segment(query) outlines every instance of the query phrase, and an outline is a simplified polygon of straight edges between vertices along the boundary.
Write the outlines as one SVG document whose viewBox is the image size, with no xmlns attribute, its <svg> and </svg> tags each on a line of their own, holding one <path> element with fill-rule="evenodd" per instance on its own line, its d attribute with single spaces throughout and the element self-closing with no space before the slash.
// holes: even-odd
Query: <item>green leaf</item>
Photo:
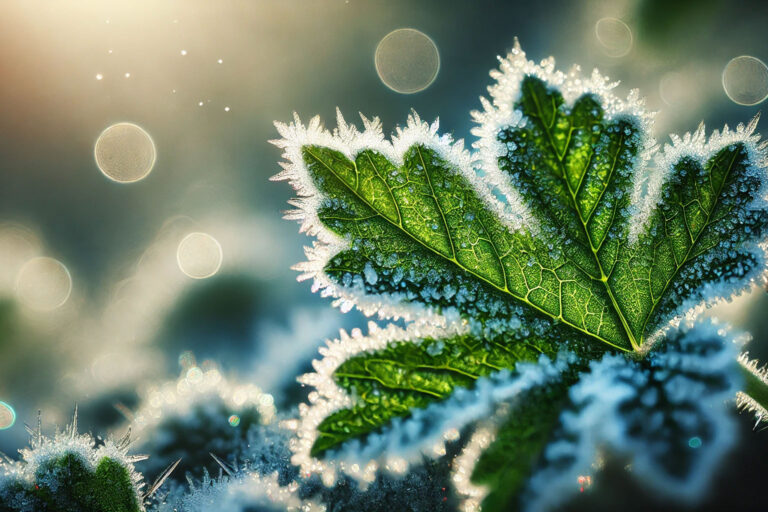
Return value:
<svg viewBox="0 0 768 512">
<path fill-rule="evenodd" d="M 339 117 L 337 130 L 329 134 L 315 117 L 305 127 L 298 118 L 290 125 L 277 124 L 286 161 L 277 179 L 289 180 L 299 193 L 286 217 L 301 221 L 301 230 L 318 237 L 297 269 L 345 311 L 353 306 L 384 319 L 404 319 L 409 326 L 398 335 L 352 335 L 331 343 L 304 382 L 318 389 L 302 412 L 294 451 L 304 471 L 325 471 L 335 466 L 333 457 L 317 461 L 330 452 L 384 434 L 386 427 L 499 375 L 514 381 L 526 364 L 543 354 L 550 359 L 565 350 L 579 355 L 578 367 L 606 351 L 630 352 L 641 359 L 663 328 L 702 303 L 710 303 L 746 288 L 765 272 L 764 236 L 768 219 L 765 204 L 765 147 L 754 134 L 755 123 L 705 137 L 703 126 L 660 150 L 650 134 L 650 117 L 634 93 L 624 101 L 611 94 L 612 85 L 596 72 L 589 78 L 555 71 L 553 60 L 534 65 L 517 46 L 492 76 L 498 80 L 476 118 L 477 151 L 472 153 L 413 114 L 389 141 L 384 139 L 379 121 L 364 118 L 362 133 Z M 549 410 L 554 416 L 557 406 L 540 399 L 529 412 L 511 415 L 510 435 Z M 512 480 L 525 473 L 523 464 L 508 471 Z M 516 488 L 517 483 L 494 477 L 496 484 Z M 527 438 L 533 454 L 541 439 Z M 439 343 L 445 352 L 431 353 Z"/>
<path fill-rule="evenodd" d="M 568 385 L 574 379 L 568 379 L 558 385 L 542 390 L 535 390 L 522 397 L 520 404 L 498 430 L 495 440 L 483 453 L 475 466 L 471 481 L 488 487 L 490 491 L 483 501 L 482 506 L 483 511 L 509 511 L 514 509 L 515 499 L 539 460 L 541 453 L 557 424 L 563 404 L 567 402 Z"/>
<path fill-rule="evenodd" d="M 768 421 L 768 367 L 764 366 L 759 366 L 758 360 L 754 359 L 750 360 L 747 352 L 740 355 L 738 359 L 744 380 L 743 390 L 737 393 L 736 402 L 739 409 L 753 413 L 756 419 L 756 425 Z"/>
<path fill-rule="evenodd" d="M 612 308 L 604 286 L 587 273 L 590 262 L 582 248 L 574 245 L 575 250 L 550 248 L 550 241 L 527 232 L 511 232 L 482 200 L 465 176 L 461 174 L 434 149 L 418 144 L 407 149 L 401 166 L 396 166 L 378 152 L 362 150 L 353 162 L 337 151 L 313 145 L 301 148 L 305 163 L 321 194 L 329 199 L 318 210 L 318 218 L 331 231 L 350 240 L 350 248 L 336 254 L 325 268 L 326 274 L 338 283 L 359 281 L 367 293 L 406 294 L 405 301 L 417 301 L 444 308 L 451 307 L 476 320 L 488 320 L 520 305 L 572 327 L 577 336 L 585 335 L 618 348 L 629 349 L 630 345 Z M 479 300 L 469 301 L 465 295 L 467 289 Z"/>
<path fill-rule="evenodd" d="M 442 339 L 426 338 L 417 344 L 412 341 L 393 342 L 383 350 L 350 358 L 340 365 L 334 373 L 337 384 L 360 400 L 353 408 L 340 410 L 328 416 L 318 427 L 320 435 L 314 445 L 312 454 L 316 455 L 349 439 L 370 433 L 397 416 L 407 416 L 414 407 L 424 408 L 430 403 L 449 397 L 456 387 L 471 387 L 476 379 L 487 376 L 502 369 L 513 369 L 519 361 L 536 361 L 547 347 L 542 343 L 538 346 L 530 341 L 509 345 L 499 342 L 485 342 L 473 336 L 462 335 Z"/>
</svg>

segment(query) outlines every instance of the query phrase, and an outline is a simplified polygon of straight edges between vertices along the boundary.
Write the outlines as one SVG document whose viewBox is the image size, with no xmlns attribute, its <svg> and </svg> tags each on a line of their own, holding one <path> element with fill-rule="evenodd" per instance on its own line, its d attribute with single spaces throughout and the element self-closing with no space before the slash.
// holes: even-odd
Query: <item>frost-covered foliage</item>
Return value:
<svg viewBox="0 0 768 512">
<path fill-rule="evenodd" d="M 559 426 L 544 452 L 543 468 L 535 473 L 528 485 L 529 510 L 554 510 L 579 490 L 578 481 L 580 475 L 591 475 L 596 470 L 596 454 L 625 458 L 631 465 L 631 473 L 647 486 L 666 496 L 694 502 L 703 497 L 722 455 L 734 444 L 736 429 L 727 403 L 744 384 L 737 359 L 739 344 L 721 327 L 703 322 L 695 326 L 687 325 L 668 336 L 663 346 L 638 362 L 612 353 L 591 363 L 590 368 L 569 391 L 569 402 L 559 419 Z"/>
<path fill-rule="evenodd" d="M 704 481 L 727 446 L 724 407 L 701 408 L 735 395 L 735 380 L 704 397 L 692 368 L 679 365 L 700 361 L 701 380 L 719 379 L 728 350 L 705 349 L 715 340 L 680 322 L 701 307 L 742 292 L 766 275 L 766 145 L 755 132 L 757 121 L 705 135 L 704 126 L 661 147 L 651 135 L 652 120 L 636 90 L 623 100 L 611 91 L 616 86 L 596 71 L 585 77 L 577 66 L 567 73 L 556 70 L 553 58 L 534 64 L 517 45 L 491 74 L 495 81 L 475 118 L 474 153 L 413 113 L 388 141 L 378 119 L 362 118 L 362 132 L 337 115 L 337 128 L 331 133 L 315 117 L 305 126 L 297 116 L 291 124 L 276 123 L 285 160 L 276 179 L 288 181 L 298 193 L 289 214 L 314 241 L 297 271 L 345 312 L 354 307 L 383 320 L 401 320 L 400 326 L 370 326 L 368 336 L 357 330 L 329 343 L 302 382 L 315 387 L 294 426 L 293 459 L 303 474 L 318 474 L 330 487 L 342 473 L 368 483 L 380 469 L 403 473 L 411 460 L 443 454 L 442 442 L 478 427 L 453 475 L 459 491 L 468 498 L 464 508 L 475 509 L 484 495 L 484 510 L 507 510 L 517 499 L 557 432 L 584 427 L 573 438 L 588 452 L 604 444 L 627 456 L 675 442 L 651 415 L 642 422 L 616 407 L 633 397 L 651 411 L 659 399 L 668 403 L 660 418 L 674 422 L 686 434 L 704 428 L 697 455 L 674 469 L 649 458 L 647 464 L 661 466 L 670 491 L 682 496 L 688 483 Z M 632 425 L 633 435 L 589 442 L 588 412 L 567 423 L 562 409 L 588 391 L 596 395 L 589 401 L 605 408 L 605 432 L 623 432 Z M 764 374 L 755 371 L 742 392 L 762 408 L 766 405 Z M 666 375 L 681 373 L 682 398 L 665 388 Z M 692 350 L 687 340 L 700 340 L 702 353 Z M 622 371 L 635 376 L 622 382 Z"/>
<path fill-rule="evenodd" d="M 222 476 L 217 479 L 210 479 L 206 474 L 199 485 L 191 484 L 190 492 L 182 496 L 176 501 L 167 501 L 156 508 L 157 512 L 212 512 L 216 511 L 239 512 L 324 512 L 325 508 L 313 502 L 298 497 L 298 485 L 294 483 L 283 486 L 279 485 L 277 475 L 262 476 L 255 472 L 250 472 L 227 477 Z"/>
<path fill-rule="evenodd" d="M 427 458 L 411 466 L 405 474 L 395 475 L 380 470 L 364 488 L 360 488 L 354 478 L 341 473 L 332 487 L 325 486 L 317 475 L 300 475 L 299 468 L 291 463 L 291 452 L 288 445 L 292 432 L 273 423 L 269 425 L 254 425 L 249 432 L 247 444 L 241 447 L 236 458 L 231 456 L 227 462 L 218 459 L 221 477 L 214 479 L 204 476 L 201 483 L 191 482 L 189 489 L 177 484 L 165 496 L 156 509 L 160 512 L 190 509 L 208 511 L 218 510 L 219 503 L 226 499 L 238 504 L 233 510 L 247 509 L 264 498 L 255 492 L 243 492 L 244 482 L 251 482 L 259 478 L 266 478 L 288 489 L 306 505 L 317 507 L 322 506 L 335 512 L 388 512 L 392 510 L 407 512 L 449 512 L 456 509 L 456 502 L 450 488 L 451 461 L 461 445 L 450 443 L 444 456 L 434 460 Z"/>
<path fill-rule="evenodd" d="M 738 360 L 744 371 L 745 384 L 744 390 L 737 393 L 737 405 L 740 410 L 753 413 L 756 420 L 755 426 L 768 421 L 768 366 L 760 366 L 759 362 L 755 359 L 750 360 L 747 352 L 740 354 Z"/>
<path fill-rule="evenodd" d="M 239 451 L 252 425 L 269 423 L 275 420 L 274 398 L 252 384 L 238 382 L 226 377 L 215 367 L 209 364 L 197 365 L 189 354 L 184 354 L 185 367 L 179 379 L 152 386 L 142 393 L 142 400 L 130 423 L 137 447 L 153 456 L 139 466 L 147 476 L 155 476 L 175 460 L 182 459 L 171 478 L 182 482 L 188 472 L 198 478 L 202 476 L 204 467 L 213 467 L 210 453 L 223 458 Z"/>
<path fill-rule="evenodd" d="M 162 479 L 145 492 L 143 478 L 134 468 L 134 463 L 147 457 L 128 455 L 129 436 L 117 441 L 108 440 L 98 443 L 91 435 L 77 433 L 77 412 L 75 419 L 69 427 L 49 438 L 43 435 L 40 420 L 36 431 L 31 431 L 30 448 L 20 450 L 21 459 L 17 461 L 7 458 L 0 462 L 0 512 L 136 512 L 144 510 L 144 500 L 162 484 Z"/>
</svg>

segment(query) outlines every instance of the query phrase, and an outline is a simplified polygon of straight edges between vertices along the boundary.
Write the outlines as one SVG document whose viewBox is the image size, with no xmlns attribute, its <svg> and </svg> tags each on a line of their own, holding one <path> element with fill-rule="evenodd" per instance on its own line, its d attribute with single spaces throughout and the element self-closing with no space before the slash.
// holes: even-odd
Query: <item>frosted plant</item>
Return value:
<svg viewBox="0 0 768 512">
<path fill-rule="evenodd" d="M 143 473 L 154 476 L 175 459 L 182 459 L 178 469 L 171 478 L 182 482 L 187 472 L 201 478 L 203 468 L 212 463 L 210 452 L 223 458 L 238 450 L 245 439 L 251 425 L 269 423 L 275 420 L 274 398 L 252 384 L 239 382 L 225 376 L 215 367 L 209 364 L 197 365 L 189 353 L 183 355 L 185 366 L 179 379 L 152 386 L 141 393 L 141 403 L 136 413 L 128 413 L 131 419 L 130 426 L 136 439 L 135 446 L 153 455 L 146 463 L 142 463 Z"/>
<path fill-rule="evenodd" d="M 669 447 L 689 440 L 648 428 L 640 438 L 604 436 L 599 427 L 624 433 L 631 418 L 610 408 L 623 388 L 645 398 L 679 362 L 674 352 L 689 348 L 681 339 L 710 339 L 682 322 L 703 307 L 742 292 L 765 276 L 766 265 L 766 146 L 754 132 L 758 121 L 706 135 L 704 126 L 661 147 L 651 136 L 652 120 L 636 90 L 621 100 L 611 91 L 616 86 L 596 71 L 585 77 L 577 66 L 567 73 L 556 70 L 551 58 L 535 64 L 516 46 L 491 75 L 496 81 L 474 116 L 478 139 L 472 152 L 413 113 L 388 141 L 377 118 L 362 117 L 362 132 L 337 115 L 337 128 L 331 133 L 315 117 L 305 126 L 297 116 L 291 124 L 276 123 L 285 160 L 276 180 L 287 180 L 298 192 L 287 215 L 315 240 L 297 270 L 344 312 L 354 307 L 384 320 L 399 319 L 405 326 L 370 327 L 367 336 L 357 330 L 329 343 L 302 382 L 315 388 L 300 411 L 291 448 L 302 473 L 318 473 L 329 486 L 341 472 L 368 483 L 379 468 L 402 473 L 411 461 L 444 453 L 443 441 L 480 429 L 467 447 L 477 456 L 459 456 L 454 480 L 467 497 L 466 509 L 506 510 L 517 505 L 525 488 L 535 495 L 535 476 L 540 464 L 555 457 L 548 446 L 560 432 L 578 427 L 584 450 L 606 449 L 631 458 L 655 447 L 660 435 Z M 674 403 L 670 395 L 661 416 L 677 420 L 683 433 L 696 431 L 694 423 L 713 430 L 693 461 L 666 482 L 668 494 L 684 500 L 691 496 L 687 482 L 705 482 L 728 445 L 727 424 Z M 600 381 L 617 385 L 594 390 L 594 400 L 606 408 L 608 425 L 569 422 L 570 408 L 586 407 L 569 389 L 584 390 L 603 371 Z M 747 365 L 746 397 L 765 409 L 764 375 Z M 710 404 L 707 386 L 688 386 L 684 403 Z M 721 372 L 719 350 L 700 354 L 702 372 Z M 728 368 L 729 396 L 745 383 Z M 618 384 L 625 370 L 643 376 Z M 714 329 L 720 345 L 728 345 L 728 334 Z M 547 508 L 529 497 L 528 508 Z M 712 413 L 728 415 L 723 406 Z"/>
<path fill-rule="evenodd" d="M 50 438 L 43 435 L 40 418 L 36 430 L 28 429 L 31 435 L 30 448 L 20 450 L 21 460 L 15 461 L 7 457 L 0 461 L 0 512 L 71 512 L 134 512 L 143 511 L 145 502 L 163 483 L 175 466 L 168 467 L 149 489 L 145 489 L 143 478 L 134 468 L 134 463 L 148 457 L 143 455 L 128 455 L 129 434 L 117 441 L 107 440 L 99 443 L 90 435 L 77 433 L 77 410 L 73 422 L 69 427 Z"/>
<path fill-rule="evenodd" d="M 633 476 L 663 495 L 682 495 L 693 501 L 703 496 L 710 475 L 714 473 L 721 456 L 734 444 L 736 431 L 733 418 L 727 414 L 727 401 L 734 396 L 742 382 L 742 375 L 737 361 L 738 337 L 735 342 L 721 327 L 704 322 L 694 325 L 686 324 L 668 337 L 663 345 L 640 362 L 610 353 L 590 363 L 590 370 L 569 391 L 569 405 L 561 415 L 559 425 L 544 452 L 543 469 L 536 472 L 529 482 L 530 508 L 538 510 L 554 509 L 580 488 L 575 483 L 581 475 L 590 475 L 597 465 L 596 453 L 606 450 L 631 460 Z"/>
<path fill-rule="evenodd" d="M 206 474 L 202 482 L 198 485 L 191 484 L 191 491 L 183 496 L 177 501 L 167 501 L 156 508 L 157 512 L 175 512 L 181 510 L 185 512 L 248 512 L 256 510 L 267 512 L 324 512 L 326 508 L 311 501 L 301 499 L 298 495 L 298 484 L 294 483 L 284 486 L 279 485 L 277 475 L 262 476 L 255 472 L 229 476 L 221 476 L 217 479 L 212 479 Z"/>
<path fill-rule="evenodd" d="M 751 412 L 755 415 L 756 421 L 755 426 L 768 421 L 768 381 L 768 367 L 764 366 L 760 367 L 758 361 L 754 359 L 750 360 L 747 351 L 739 356 L 738 361 L 744 369 L 745 381 L 745 390 L 737 392 L 737 405 L 739 409 Z"/>
<path fill-rule="evenodd" d="M 412 465 L 405 475 L 393 475 L 380 471 L 364 489 L 359 487 L 353 478 L 341 473 L 332 487 L 326 487 L 316 475 L 299 475 L 299 468 L 292 464 L 288 443 L 292 432 L 273 422 L 267 425 L 254 425 L 249 429 L 247 443 L 237 451 L 238 457 L 231 457 L 226 462 L 218 457 L 214 457 L 222 477 L 215 479 L 204 476 L 201 483 L 190 482 L 189 489 L 176 484 L 163 498 L 158 510 L 186 510 L 196 500 L 204 500 L 212 506 L 203 510 L 213 509 L 213 504 L 221 502 L 221 497 L 229 494 L 233 482 L 251 482 L 254 475 L 276 481 L 279 486 L 287 488 L 302 500 L 302 505 L 321 506 L 336 512 L 388 512 L 392 510 L 407 512 L 449 512 L 455 510 L 455 503 L 449 485 L 451 461 L 461 445 L 450 445 L 446 455 L 435 460 L 427 459 Z M 245 494 L 238 492 L 244 507 L 255 494 Z M 240 489 L 241 485 L 237 484 L 232 488 Z"/>
</svg>

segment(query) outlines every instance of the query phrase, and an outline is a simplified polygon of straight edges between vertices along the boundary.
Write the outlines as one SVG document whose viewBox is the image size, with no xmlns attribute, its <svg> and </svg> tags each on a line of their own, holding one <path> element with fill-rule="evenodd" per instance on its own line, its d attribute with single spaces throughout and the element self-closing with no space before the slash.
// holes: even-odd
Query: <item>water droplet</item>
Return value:
<svg viewBox="0 0 768 512">
<path fill-rule="evenodd" d="M 96 142 L 94 152 L 97 165 L 103 174 L 112 180 L 123 183 L 129 183 L 141 180 L 147 176 L 153 168 L 156 157 L 156 151 L 154 143 L 148 133 L 140 127 L 131 123 L 119 123 L 109 127 L 100 134 Z"/>
<path fill-rule="evenodd" d="M 218 241 L 209 234 L 199 232 L 195 232 L 187 235 L 179 244 L 177 251 L 177 263 L 182 272 L 188 276 L 195 279 L 201 279 L 210 277 L 216 274 L 221 266 L 223 258 L 223 254 L 221 246 Z"/>
<path fill-rule="evenodd" d="M 240 422 L 240 418 L 238 415 L 232 414 L 228 419 L 230 426 L 235 427 L 239 426 Z"/>
<path fill-rule="evenodd" d="M 431 85 L 437 76 L 440 65 L 439 52 L 434 42 L 426 34 L 414 29 L 406 28 L 395 30 L 386 35 L 379 43 L 375 52 L 375 67 L 380 78 L 385 85 L 398 93 L 411 94 L 424 90 Z"/>
<path fill-rule="evenodd" d="M 699 448 L 702 444 L 702 440 L 698 437 L 694 437 L 690 438 L 688 442 L 689 447 L 695 449 Z"/>
<path fill-rule="evenodd" d="M 595 35 L 603 50 L 606 55 L 616 58 L 625 56 L 629 53 L 632 47 L 633 41 L 632 31 L 626 23 L 617 18 L 606 17 L 597 21 L 595 25 Z"/>
<path fill-rule="evenodd" d="M 749 106 L 759 104 L 768 97 L 768 67 L 761 60 L 751 56 L 739 56 L 728 62 L 724 69 L 722 76 L 722 82 L 725 93 L 734 102 L 740 105 Z"/>
</svg>

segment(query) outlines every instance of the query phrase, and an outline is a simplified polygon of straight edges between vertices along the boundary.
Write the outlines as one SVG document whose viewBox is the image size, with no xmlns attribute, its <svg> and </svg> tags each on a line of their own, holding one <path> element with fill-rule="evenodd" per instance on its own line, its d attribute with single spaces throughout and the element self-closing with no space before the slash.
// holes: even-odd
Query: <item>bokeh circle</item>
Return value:
<svg viewBox="0 0 768 512">
<path fill-rule="evenodd" d="M 130 183 L 138 181 L 146 177 L 151 171 L 154 166 L 156 158 L 156 151 L 154 143 L 149 134 L 141 127 L 132 123 L 123 122 L 109 126 L 99 136 L 94 147 L 94 155 L 98 167 L 104 175 L 114 181 L 122 183 Z"/>
<path fill-rule="evenodd" d="M 217 240 L 209 234 L 200 232 L 193 232 L 184 237 L 179 244 L 177 251 L 177 259 L 178 265 L 182 272 L 188 276 L 195 279 L 202 279 L 210 277 L 216 274 L 220 268 L 223 260 L 223 252 L 221 246 Z"/>
<path fill-rule="evenodd" d="M 422 91 L 431 85 L 437 77 L 440 66 L 440 59 L 437 47 L 433 40 L 420 31 L 409 28 L 401 28 L 393 31 L 386 35 L 378 44 L 375 53 L 375 66 L 379 77 L 386 86 L 399 93 L 406 94 L 412 94 Z"/>
<path fill-rule="evenodd" d="M 731 100 L 739 105 L 750 106 L 758 104 L 765 100 L 768 96 L 768 68 L 765 63 L 756 57 L 744 55 L 730 60 L 723 70 L 722 83 L 724 91 Z"/>
</svg>

